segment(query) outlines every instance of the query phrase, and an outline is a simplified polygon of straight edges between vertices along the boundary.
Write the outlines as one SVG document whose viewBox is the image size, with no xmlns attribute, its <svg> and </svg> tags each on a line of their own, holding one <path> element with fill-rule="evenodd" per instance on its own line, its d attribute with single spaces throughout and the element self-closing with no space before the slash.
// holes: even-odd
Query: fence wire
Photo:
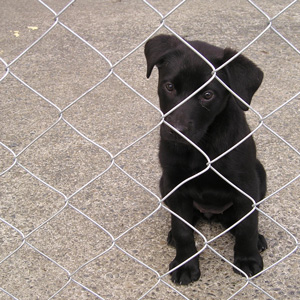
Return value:
<svg viewBox="0 0 300 300">
<path fill-rule="evenodd" d="M 101 44 L 90 42 L 90 33 L 69 24 L 69 12 L 78 4 L 91 6 L 96 11 L 88 18 L 103 18 L 101 10 L 123 4 L 122 8 L 113 12 L 119 18 L 130 1 L 43 1 L 39 0 L 26 3 L 23 7 L 47 11 L 47 23 L 30 44 L 15 56 L 8 59 L 0 47 L 1 75 L 0 82 L 2 115 L 0 179 L 1 183 L 0 216 L 1 249 L 0 258 L 0 299 L 239 299 L 299 299 L 300 291 L 298 287 L 299 265 L 297 230 L 300 226 L 289 221 L 299 219 L 299 151 L 297 147 L 297 128 L 289 128 L 295 138 L 290 138 L 271 122 L 290 109 L 299 117 L 299 90 L 289 91 L 276 107 L 272 104 L 267 113 L 262 113 L 258 104 L 249 108 L 254 124 L 251 136 L 264 132 L 265 144 L 271 143 L 279 151 L 275 155 L 265 150 L 266 157 L 281 156 L 283 150 L 292 158 L 284 167 L 289 176 L 269 188 L 268 196 L 252 209 L 260 211 L 261 227 L 266 226 L 273 234 L 262 228 L 269 242 L 269 249 L 263 254 L 266 268 L 257 275 L 244 278 L 232 273 L 232 239 L 215 224 L 217 230 L 210 234 L 205 229 L 209 224 L 194 227 L 198 249 L 204 270 L 200 281 L 186 287 L 174 285 L 171 281 L 167 267 L 174 251 L 166 245 L 165 238 L 169 213 L 174 214 L 165 204 L 152 180 L 158 182 L 159 168 L 152 161 L 156 154 L 158 129 L 165 117 L 152 97 L 153 92 L 135 85 L 135 71 L 144 60 L 133 63 L 142 52 L 146 41 L 158 33 L 166 32 L 185 42 L 182 35 L 170 20 L 173 16 L 187 18 L 183 9 L 190 1 L 169 1 L 165 10 L 159 1 L 135 1 L 136 12 L 144 8 L 156 24 L 130 46 L 131 50 L 115 59 L 109 47 L 103 50 Z M 47 67 L 49 53 L 58 49 L 56 41 L 67 32 L 66 44 L 84 46 L 84 51 L 75 56 L 72 47 L 60 54 L 67 53 L 71 63 L 58 62 L 64 70 L 66 78 L 70 77 L 77 62 L 84 61 L 85 55 L 90 55 L 95 66 L 92 73 L 93 81 L 81 84 L 81 78 L 74 84 L 68 79 L 62 86 L 60 97 L 51 97 L 59 87 L 59 81 L 53 86 L 42 80 L 37 64 L 42 64 L 41 74 Z M 293 54 L 298 60 L 300 52 L 292 38 L 276 27 L 276 21 L 299 7 L 297 0 L 276 6 L 272 15 L 263 3 L 247 0 L 238 2 L 260 17 L 260 28 L 251 33 L 251 40 L 238 49 L 238 55 L 256 47 L 257 43 L 273 33 Z M 111 120 L 124 113 L 133 122 L 122 123 L 117 130 Z M 51 52 L 41 53 L 39 47 L 49 37 Z M 104 101 L 106 97 L 119 97 L 121 93 L 134 100 L 127 102 L 123 99 Z M 273 166 L 271 159 L 266 168 L 271 170 L 271 177 L 283 171 Z M 290 202 L 286 211 L 282 211 L 278 197 Z M 224 155 L 209 162 L 208 166 L 226 180 L 211 164 Z M 134 114 L 135 105 L 139 105 L 144 113 Z M 33 128 L 31 111 L 36 118 L 37 126 Z M 103 29 L 109 31 L 115 19 Z M 150 120 L 146 126 L 140 126 L 144 119 Z M 18 39 L 19 31 L 9 31 Z M 13 7 L 17 10 L 19 3 L 10 2 Z M 110 93 L 101 94 L 105 86 Z M 198 11 L 199 22 L 204 11 Z M 292 34 L 297 34 L 297 28 L 292 27 Z M 19 111 L 19 106 L 26 97 L 25 103 Z M 78 11 L 78 20 L 84 12 Z M 287 127 L 293 126 L 289 118 Z M 37 30 L 32 25 L 27 30 Z M 299 78 L 299 73 L 289 76 Z M 210 0 L 202 5 L 210 5 Z M 112 43 L 120 43 L 117 38 Z M 106 114 L 107 122 L 102 120 Z M 92 35 L 102 34 L 95 31 Z M 57 56 L 49 58 L 54 61 Z"/>
</svg>

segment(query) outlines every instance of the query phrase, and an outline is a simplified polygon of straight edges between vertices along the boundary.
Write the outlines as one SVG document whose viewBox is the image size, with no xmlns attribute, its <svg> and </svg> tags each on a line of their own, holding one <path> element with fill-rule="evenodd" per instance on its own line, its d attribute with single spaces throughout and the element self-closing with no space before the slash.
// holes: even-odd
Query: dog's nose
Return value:
<svg viewBox="0 0 300 300">
<path fill-rule="evenodd" d="M 185 134 L 187 131 L 187 127 L 185 126 L 172 126 L 175 127 L 180 133 Z M 171 135 L 177 134 L 176 133 L 171 127 L 169 133 Z"/>
<path fill-rule="evenodd" d="M 168 115 L 165 119 L 166 122 L 171 125 L 175 128 L 180 132 L 184 134 L 188 131 L 188 124 L 186 124 L 179 118 L 177 118 L 171 115 Z M 173 129 L 169 127 L 169 134 L 172 135 L 176 134 L 176 133 Z"/>
</svg>

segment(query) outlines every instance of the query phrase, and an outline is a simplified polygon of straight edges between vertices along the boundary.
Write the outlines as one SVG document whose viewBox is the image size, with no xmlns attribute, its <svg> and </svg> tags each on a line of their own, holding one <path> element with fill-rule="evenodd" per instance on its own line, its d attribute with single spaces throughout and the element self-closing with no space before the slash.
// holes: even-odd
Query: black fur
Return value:
<svg viewBox="0 0 300 300">
<path fill-rule="evenodd" d="M 261 84 L 263 73 L 258 67 L 243 55 L 239 56 L 219 71 L 217 75 L 230 88 L 246 102 L 244 103 L 235 97 L 216 79 L 212 81 L 190 99 L 165 117 L 165 123 L 161 124 L 159 157 L 162 169 L 160 188 L 163 197 L 184 180 L 206 168 L 208 161 L 191 143 L 166 124 L 166 122 L 204 151 L 212 161 L 237 143 L 250 133 L 244 112 L 250 104 L 253 95 Z M 161 110 L 165 114 L 207 82 L 211 77 L 212 69 L 207 63 L 174 36 L 160 35 L 149 40 L 145 46 L 145 54 L 147 61 L 147 78 L 151 75 L 153 67 L 157 66 L 159 73 L 158 92 Z M 201 175 L 187 182 L 166 199 L 166 204 L 177 214 L 191 224 L 195 224 L 195 216 L 200 213 L 208 217 L 215 215 L 228 228 L 250 211 L 253 205 L 252 201 L 230 185 L 210 169 Z M 250 196 L 257 202 L 265 196 L 266 188 L 266 176 L 264 168 L 256 157 L 256 148 L 252 135 L 236 148 L 211 165 L 231 182 Z M 258 213 L 256 210 L 232 230 L 236 240 L 234 251 L 234 264 L 249 276 L 256 274 L 263 269 L 263 261 L 259 252 L 268 247 L 263 236 L 258 234 Z M 169 266 L 171 270 L 197 252 L 192 229 L 172 214 L 172 228 L 168 237 L 168 242 L 176 247 L 176 256 Z M 217 68 L 237 53 L 230 49 L 222 49 L 200 41 L 187 41 Z M 195 257 L 181 267 L 172 272 L 172 280 L 177 283 L 187 284 L 200 278 L 199 259 Z"/>
</svg>

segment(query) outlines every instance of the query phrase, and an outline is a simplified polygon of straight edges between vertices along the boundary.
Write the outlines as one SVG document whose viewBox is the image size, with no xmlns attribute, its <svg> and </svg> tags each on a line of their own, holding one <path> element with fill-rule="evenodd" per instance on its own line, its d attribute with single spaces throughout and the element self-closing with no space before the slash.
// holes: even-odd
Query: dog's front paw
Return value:
<svg viewBox="0 0 300 300">
<path fill-rule="evenodd" d="M 197 281 L 200 277 L 200 272 L 199 265 L 198 256 L 197 256 L 179 268 L 175 270 L 171 273 L 172 279 L 173 282 L 182 285 L 186 285 L 194 281 Z M 170 270 L 174 268 L 180 264 L 182 262 L 179 262 L 176 258 L 170 263 L 169 268 Z"/>
<path fill-rule="evenodd" d="M 258 252 L 254 254 L 256 255 L 248 256 L 236 255 L 234 261 L 235 266 L 236 266 L 244 272 L 250 277 L 251 277 L 260 272 L 263 268 L 263 261 L 261 256 Z M 239 274 L 244 275 L 244 274 L 240 272 L 235 268 L 233 268 L 235 272 Z"/>
</svg>

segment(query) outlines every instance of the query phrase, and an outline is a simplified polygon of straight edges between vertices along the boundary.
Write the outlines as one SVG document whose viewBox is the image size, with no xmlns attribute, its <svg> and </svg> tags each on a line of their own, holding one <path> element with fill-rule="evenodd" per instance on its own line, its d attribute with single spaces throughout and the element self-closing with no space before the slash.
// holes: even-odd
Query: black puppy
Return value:
<svg viewBox="0 0 300 300">
<path fill-rule="evenodd" d="M 248 107 L 224 87 L 218 80 L 214 79 L 194 96 L 165 117 L 165 121 L 161 126 L 161 134 L 159 157 L 163 172 L 160 183 L 160 189 L 163 197 L 184 180 L 204 170 L 209 165 L 206 157 L 189 142 L 183 135 L 204 151 L 211 161 L 216 158 L 236 144 L 250 133 L 244 112 Z M 256 147 L 251 135 L 240 145 L 211 165 L 217 172 L 210 168 L 202 174 L 184 184 L 167 198 L 166 202 L 170 209 L 189 223 L 195 225 L 195 218 L 199 212 L 209 217 L 215 215 L 228 228 L 243 217 L 253 209 L 253 202 L 218 175 L 218 172 L 257 202 L 264 198 L 266 190 L 266 176 L 264 168 L 256 157 Z M 153 67 L 157 66 L 159 73 L 158 92 L 161 110 L 165 114 L 197 90 L 212 77 L 212 68 L 202 59 L 176 37 L 167 35 L 159 35 L 149 40 L 145 46 L 145 54 L 147 61 L 147 78 L 151 75 Z M 258 213 L 256 210 L 231 230 L 236 239 L 234 250 L 234 264 L 249 276 L 255 275 L 263 269 L 263 262 L 259 252 L 267 248 L 267 244 L 263 236 L 258 233 Z M 239 55 L 233 61 L 217 72 L 217 76 L 231 89 L 249 105 L 253 95 L 261 84 L 263 73 L 258 67 L 243 55 Z M 178 218 L 172 214 L 172 227 L 167 241 L 176 246 L 176 257 L 170 265 L 171 270 L 192 256 L 197 253 L 192 229 Z M 200 41 L 189 41 L 187 42 L 217 68 L 234 56 L 236 52 L 228 48 L 222 49 Z M 187 284 L 200 278 L 199 258 L 197 256 L 172 272 L 172 280 L 177 283 Z M 168 124 L 177 130 L 180 134 L 173 130 Z"/>
</svg>

